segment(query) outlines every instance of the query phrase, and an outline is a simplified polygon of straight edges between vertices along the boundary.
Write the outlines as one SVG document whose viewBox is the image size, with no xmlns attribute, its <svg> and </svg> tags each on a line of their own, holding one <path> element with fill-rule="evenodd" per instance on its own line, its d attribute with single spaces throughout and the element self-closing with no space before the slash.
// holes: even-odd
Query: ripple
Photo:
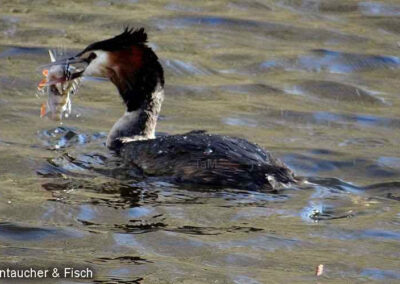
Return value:
<svg viewBox="0 0 400 284">
<path fill-rule="evenodd" d="M 165 88 L 165 92 L 169 94 L 171 96 L 186 96 L 190 97 L 195 96 L 202 96 L 211 93 L 210 89 L 206 87 L 202 86 L 198 86 L 178 85 L 167 85 Z"/>
<path fill-rule="evenodd" d="M 362 188 L 341 180 L 337 178 L 332 178 L 312 177 L 306 178 L 309 182 L 318 186 L 317 190 L 323 190 L 324 192 L 329 191 L 329 193 L 351 193 L 360 194 L 362 189 Z"/>
<path fill-rule="evenodd" d="M 48 159 L 46 163 L 43 164 L 40 168 L 35 171 L 40 176 L 48 178 L 64 178 L 65 176 L 76 177 L 94 177 L 90 172 L 86 171 L 87 169 L 80 167 L 74 164 L 70 163 L 65 158 L 60 157 L 53 159 Z M 71 183 L 67 181 L 68 182 L 64 181 L 60 182 L 55 182 L 45 183 L 41 186 L 45 189 L 50 191 L 57 190 L 67 190 Z"/>
<path fill-rule="evenodd" d="M 110 20 L 110 17 L 112 19 L 109 15 L 105 14 L 76 13 L 70 12 L 66 13 L 64 12 L 60 13 L 55 12 L 46 14 L 46 17 L 51 21 L 56 21 L 59 23 L 63 23 L 64 25 L 77 23 L 86 24 L 92 24 L 97 20 L 102 21 L 106 21 Z M 123 26 L 122 24 L 121 27 Z"/>
<path fill-rule="evenodd" d="M 260 33 L 268 38 L 275 38 L 289 40 L 313 40 L 335 42 L 355 42 L 357 43 L 367 41 L 367 39 L 359 36 L 345 34 L 329 30 L 317 29 L 308 29 L 286 24 L 233 18 L 212 16 L 184 16 L 182 17 L 166 18 L 154 20 L 157 27 L 161 29 L 172 28 L 189 28 L 187 27 L 204 28 L 221 29 L 226 32 L 245 31 L 247 36 L 253 36 Z"/>
<path fill-rule="evenodd" d="M 215 256 L 205 261 L 205 264 L 210 265 L 216 267 L 237 267 L 244 268 L 248 267 L 249 268 L 251 267 L 261 269 L 265 269 L 265 267 L 269 265 L 261 260 L 261 259 L 250 256 L 244 254 L 234 253 L 230 253 L 222 256 L 218 255 Z"/>
<path fill-rule="evenodd" d="M 394 241 L 398 242 L 400 239 L 400 231 L 394 231 L 374 229 L 360 230 L 340 230 L 337 228 L 333 230 L 329 229 L 325 230 L 321 235 L 329 239 L 350 240 L 369 240 L 371 239 L 379 241 Z"/>
<path fill-rule="evenodd" d="M 0 223 L 0 253 L 4 261 L 52 264 L 51 261 L 93 265 L 96 270 L 94 282 L 111 283 L 183 282 L 214 283 L 313 282 L 341 282 L 346 279 L 351 282 L 394 282 L 398 280 L 400 229 L 400 157 L 396 151 L 399 140 L 400 116 L 396 114 L 400 104 L 397 78 L 400 59 L 397 37 L 400 32 L 397 1 L 258 0 L 200 1 L 140 1 L 132 5 L 123 0 L 96 0 L 93 6 L 80 1 L 64 5 L 56 1 L 40 0 L 52 14 L 46 13 L 38 7 L 24 13 L 24 1 L 8 1 L 0 18 L 0 62 L 0 138 L 0 208 L 4 223 Z M 276 194 L 229 189 L 210 189 L 205 186 L 173 185 L 164 177 L 145 177 L 138 171 L 124 168 L 121 161 L 104 147 L 105 134 L 90 130 L 109 123 L 120 111 L 117 90 L 109 83 L 90 82 L 75 111 L 87 114 L 79 120 L 73 116 L 61 127 L 37 118 L 32 92 L 35 87 L 29 67 L 48 62 L 47 46 L 68 41 L 78 49 L 97 39 L 118 33 L 125 24 L 145 27 L 165 66 L 167 115 L 160 125 L 160 130 L 178 133 L 214 119 L 214 123 L 203 126 L 224 133 L 233 132 L 250 137 L 276 150 L 299 173 L 305 172 L 308 183 L 283 189 Z M 324 275 L 316 279 L 313 269 L 317 264 L 325 264 Z M 201 104 L 200 121 L 190 111 Z M 285 93 L 285 87 L 294 87 L 299 97 Z M 213 147 L 205 147 L 202 152 L 209 155 Z M 17 16 L 19 22 L 14 22 L 5 15 Z M 187 119 L 174 124 L 182 113 Z M 83 24 L 88 25 L 88 30 L 77 28 Z M 191 104 L 181 108 L 178 104 L 183 102 Z M 25 218 L 22 223 L 13 222 Z"/>
<path fill-rule="evenodd" d="M 64 204 L 68 204 L 81 208 L 77 218 L 89 225 L 93 223 L 90 221 L 94 218 L 96 213 L 93 209 L 104 207 L 116 209 L 126 209 L 138 207 L 145 203 L 153 203 L 157 200 L 158 196 L 156 192 L 148 192 L 142 189 L 116 181 L 110 181 L 106 178 L 100 177 L 96 179 L 105 179 L 105 182 L 93 181 L 94 176 L 84 177 L 85 179 L 64 175 L 59 179 L 54 179 L 49 182 L 42 183 L 42 187 L 47 191 L 51 191 L 52 195 L 51 201 L 60 202 Z M 142 218 L 147 217 L 152 218 L 152 216 L 143 215 Z"/>
<path fill-rule="evenodd" d="M 231 249 L 246 248 L 250 248 L 256 251 L 274 251 L 284 249 L 289 250 L 298 245 L 298 246 L 302 245 L 300 241 L 293 239 L 289 239 L 277 236 L 266 235 L 264 234 L 254 238 L 248 238 L 244 240 L 233 240 L 229 241 L 217 242 L 213 245 L 217 246 L 220 249 Z"/>
<path fill-rule="evenodd" d="M 192 6 L 179 4 L 177 3 L 170 3 L 166 5 L 165 4 L 165 9 L 173 11 L 186 12 L 194 12 L 196 13 L 201 12 L 205 9 L 203 9 L 199 7 Z"/>
<path fill-rule="evenodd" d="M 4 222 L 0 224 L 0 239 L 7 241 L 42 241 L 48 239 L 71 238 L 80 238 L 84 236 L 83 233 L 76 230 L 68 229 L 49 228 L 31 227 L 12 223 Z"/>
<path fill-rule="evenodd" d="M 33 85 L 31 80 L 24 79 L 20 77 L 4 76 L 0 76 L 0 86 L 3 94 L 5 94 L 9 93 L 11 97 L 15 97 L 16 93 L 16 89 L 23 90 L 27 90 L 31 91 Z M 5 91 L 9 91 L 10 92 L 5 92 Z"/>
<path fill-rule="evenodd" d="M 218 235 L 229 232 L 231 233 L 236 232 L 242 232 L 247 233 L 263 231 L 263 229 L 251 227 L 248 227 L 236 226 L 224 228 L 206 227 L 184 226 L 181 227 L 168 229 L 166 230 L 168 231 L 192 235 Z"/>
<path fill-rule="evenodd" d="M 324 172 L 344 171 L 351 172 L 358 175 L 381 177 L 395 177 L 400 174 L 399 170 L 380 165 L 380 164 L 375 161 L 362 158 L 350 157 L 346 159 L 336 160 L 325 159 L 302 154 L 287 154 L 282 157 L 283 161 L 291 167 L 299 171 L 304 172 L 305 175 L 311 175 L 320 174 Z M 324 178 L 315 181 L 320 182 L 325 186 L 331 186 L 326 184 Z"/>
<path fill-rule="evenodd" d="M 161 230 L 167 227 L 167 224 L 160 222 L 154 221 L 156 222 L 145 220 L 132 220 L 127 224 L 100 224 L 89 221 L 78 219 L 78 221 L 92 231 L 92 230 L 99 231 L 97 230 L 106 231 L 111 231 L 119 233 L 142 234 Z"/>
<path fill-rule="evenodd" d="M 396 129 L 400 127 L 400 119 L 383 117 L 376 116 L 372 115 L 362 114 L 344 114 L 322 111 L 311 113 L 302 113 L 291 111 L 280 111 L 281 118 L 291 120 L 295 118 L 302 122 L 318 124 L 324 125 L 335 126 L 348 126 L 352 125 L 364 128 L 365 127 L 377 127 L 392 128 Z"/>
<path fill-rule="evenodd" d="M 104 139 L 106 136 L 106 134 L 101 132 L 100 133 L 88 134 L 81 132 L 74 128 L 61 126 L 52 129 L 46 130 L 38 131 L 37 135 L 44 145 L 54 150 L 71 147 L 74 146 L 87 144 L 92 141 L 97 140 Z"/>
<path fill-rule="evenodd" d="M 270 71 L 276 69 L 283 69 L 287 71 L 293 71 L 326 72 L 343 74 L 357 72 L 363 72 L 381 69 L 398 69 L 400 66 L 400 58 L 395 56 L 373 55 L 335 51 L 323 49 L 317 49 L 308 54 L 299 56 L 295 58 L 279 59 L 265 61 L 261 63 L 247 67 L 242 71 L 254 73 Z"/>
<path fill-rule="evenodd" d="M 263 84 L 242 84 L 240 85 L 225 85 L 219 86 L 219 89 L 230 92 L 234 93 L 247 94 L 251 93 L 262 94 L 281 92 L 282 91 L 274 87 Z"/>
<path fill-rule="evenodd" d="M 104 263 L 111 264 L 116 263 L 117 265 L 122 264 L 130 264 L 139 265 L 149 263 L 153 263 L 153 262 L 137 256 L 119 256 L 115 257 L 102 257 L 98 258 L 93 261 L 95 263 Z"/>
<path fill-rule="evenodd" d="M 377 161 L 378 163 L 379 164 L 383 166 L 398 170 L 400 170 L 400 158 L 396 157 L 379 157 Z"/>
<path fill-rule="evenodd" d="M 181 234 L 170 232 L 160 231 L 156 233 L 151 232 L 145 235 L 114 234 L 114 238 L 119 246 L 133 247 L 134 249 L 147 254 L 151 253 L 164 256 L 182 257 L 184 258 L 203 255 L 209 252 L 211 248 L 204 242 L 200 239 L 190 238 Z"/>
<path fill-rule="evenodd" d="M 216 73 L 210 69 L 203 67 L 198 67 L 194 65 L 191 63 L 176 59 L 166 59 L 164 60 L 160 60 L 162 61 L 162 65 L 166 68 L 166 70 L 174 75 L 180 76 L 191 75 L 191 76 L 198 75 L 210 75 Z"/>
<path fill-rule="evenodd" d="M 78 219 L 91 220 L 95 219 L 96 215 L 96 213 L 93 207 L 89 205 L 86 204 L 84 205 L 79 206 L 79 212 L 77 216 Z"/>
<path fill-rule="evenodd" d="M 368 230 L 361 231 L 360 237 L 363 238 L 386 239 L 400 241 L 400 231 L 393 231 L 374 229 L 370 229 Z"/>
<path fill-rule="evenodd" d="M 392 270 L 386 270 L 375 268 L 365 268 L 364 270 L 363 268 L 360 274 L 362 276 L 367 277 L 371 279 L 379 280 L 392 279 L 400 279 L 400 272 Z"/>
<path fill-rule="evenodd" d="M 261 284 L 258 281 L 250 277 L 243 275 L 232 276 L 233 283 L 238 284 Z"/>
<path fill-rule="evenodd" d="M 260 1 L 249 1 L 235 0 L 231 0 L 228 5 L 230 6 L 228 7 L 235 8 L 241 10 L 252 10 L 261 11 L 265 12 L 272 11 L 272 8 L 268 6 L 268 5 L 264 3 L 260 3 Z"/>
<path fill-rule="evenodd" d="M 373 196 L 377 196 L 386 198 L 397 201 L 400 201 L 400 182 L 398 181 L 394 181 L 392 182 L 388 182 L 373 184 L 365 187 L 365 190 L 368 195 Z"/>
<path fill-rule="evenodd" d="M 308 70 L 318 70 L 325 69 L 335 73 L 347 73 L 359 71 L 363 71 L 386 68 L 392 69 L 395 68 L 399 68 L 400 60 L 399 58 L 394 56 L 372 55 L 342 52 L 323 49 L 313 50 L 313 55 L 300 57 L 298 61 L 299 66 L 303 66 Z"/>
<path fill-rule="evenodd" d="M 198 17 L 178 17 L 166 19 L 160 19 L 157 24 L 162 28 L 166 27 L 181 28 L 192 26 L 200 26 L 200 25 L 217 27 L 218 26 L 229 26 L 239 28 L 237 27 L 254 28 L 258 28 L 263 24 L 260 22 L 249 20 L 243 20 L 239 19 L 218 17 L 208 16 L 200 16 Z M 278 26 L 282 26 L 279 23 Z"/>
<path fill-rule="evenodd" d="M 258 126 L 258 122 L 255 120 L 247 118 L 228 117 L 227 118 L 223 118 L 222 121 L 225 124 L 232 126 L 241 126 L 252 127 L 256 127 Z"/>
<path fill-rule="evenodd" d="M 36 27 L 34 28 L 18 29 L 13 36 L 16 37 L 20 38 L 26 41 L 27 42 L 34 40 L 43 36 L 56 38 L 56 37 L 60 38 L 68 36 L 65 29 L 47 28 L 40 28 Z"/>
<path fill-rule="evenodd" d="M 301 92 L 315 96 L 320 98 L 324 98 L 328 99 L 346 103 L 350 101 L 351 102 L 355 102 L 362 105 L 367 104 L 384 104 L 384 100 L 380 98 L 375 96 L 375 92 L 367 91 L 355 86 L 345 84 L 336 82 L 328 81 L 303 81 L 295 86 L 296 93 Z"/>
<path fill-rule="evenodd" d="M 339 114 L 330 112 L 321 111 L 313 113 L 313 116 L 317 123 L 332 122 L 340 122 L 343 124 L 350 122 L 354 124 L 357 124 L 362 127 L 379 127 L 396 128 L 400 127 L 400 120 L 382 117 L 372 116 L 374 115 L 354 114 Z"/>
<path fill-rule="evenodd" d="M 352 138 L 344 140 L 338 144 L 338 146 L 343 147 L 351 146 L 352 145 L 356 145 L 366 147 L 373 147 L 373 148 L 377 147 L 381 147 L 386 144 L 389 144 L 389 140 L 388 140 L 384 138 Z"/>
<path fill-rule="evenodd" d="M 128 216 L 132 218 L 136 218 L 143 217 L 148 215 L 154 211 L 154 209 L 150 207 L 133 207 L 128 210 Z"/>
<path fill-rule="evenodd" d="M 8 16 L 2 15 L 4 16 L 0 16 L 0 30 L 4 36 L 9 37 L 14 37 L 17 31 L 17 23 L 21 20 L 17 17 L 12 16 Z"/>
<path fill-rule="evenodd" d="M 313 1 L 301 1 L 285 0 L 281 2 L 287 7 L 290 7 L 293 11 L 298 12 L 299 10 L 303 12 L 316 14 L 323 13 L 349 13 L 358 11 L 358 7 L 357 3 L 343 3 L 335 2 Z"/>
<path fill-rule="evenodd" d="M 309 173 L 318 173 L 326 171 L 332 171 L 337 169 L 350 168 L 354 167 L 355 164 L 365 164 L 366 160 L 362 159 L 358 161 L 353 160 L 343 161 L 339 161 L 323 159 L 309 156 L 301 154 L 288 154 L 281 158 L 288 164 L 292 167 L 296 168 Z"/>
<path fill-rule="evenodd" d="M 311 221 L 315 222 L 331 220 L 342 219 L 350 218 L 354 216 L 353 210 L 345 210 L 342 208 L 327 204 L 312 204 L 307 207 L 302 211 L 301 215 L 304 221 Z"/>
<path fill-rule="evenodd" d="M 400 18 L 398 17 L 395 18 L 391 17 L 388 17 L 384 18 L 373 19 L 373 24 L 376 25 L 379 29 L 383 29 L 385 31 L 393 33 L 398 34 L 400 33 Z"/>
<path fill-rule="evenodd" d="M 13 46 L 7 48 L 1 52 L 0 53 L 0 58 L 11 57 L 26 55 L 44 55 L 42 56 L 48 55 L 48 50 L 47 48 L 29 47 L 23 47 Z"/>
<path fill-rule="evenodd" d="M 399 16 L 400 14 L 400 6 L 398 5 L 394 5 L 386 3 L 370 2 L 360 2 L 358 4 L 360 11 L 363 15 L 370 16 Z"/>
</svg>

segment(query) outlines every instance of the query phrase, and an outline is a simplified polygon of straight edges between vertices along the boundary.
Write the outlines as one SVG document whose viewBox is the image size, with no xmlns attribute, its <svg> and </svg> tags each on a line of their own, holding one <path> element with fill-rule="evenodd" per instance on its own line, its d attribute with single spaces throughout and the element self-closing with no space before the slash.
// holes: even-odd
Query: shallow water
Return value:
<svg viewBox="0 0 400 284">
<path fill-rule="evenodd" d="M 295 0 L 257 1 L 59 1 L 39 0 L 34 2 L 1 0 L 0 9 L 0 215 L 0 267 L 11 266 L 61 267 L 68 265 L 94 268 L 96 282 L 113 283 L 396 283 L 400 281 L 400 148 L 400 106 L 398 77 L 400 73 L 399 23 L 400 1 L 344 1 Z M 194 129 L 244 137 L 265 147 L 283 160 L 297 173 L 308 178 L 310 184 L 284 189 L 277 195 L 230 189 L 219 191 L 206 188 L 179 187 L 158 179 L 142 180 L 127 179 L 124 173 L 110 171 L 120 162 L 103 146 L 107 132 L 123 111 L 116 89 L 108 82 L 85 81 L 78 94 L 72 98 L 73 112 L 62 124 L 39 117 L 40 105 L 46 98 L 35 96 L 36 83 L 41 79 L 36 67 L 48 62 L 47 48 L 57 48 L 71 54 L 91 42 L 114 35 L 126 24 L 147 27 L 151 44 L 160 57 L 166 72 L 166 97 L 157 131 L 168 133 L 180 133 Z M 315 266 L 324 264 L 324 275 L 315 278 Z M 60 283 L 75 283 L 83 280 L 63 279 Z"/>
</svg>

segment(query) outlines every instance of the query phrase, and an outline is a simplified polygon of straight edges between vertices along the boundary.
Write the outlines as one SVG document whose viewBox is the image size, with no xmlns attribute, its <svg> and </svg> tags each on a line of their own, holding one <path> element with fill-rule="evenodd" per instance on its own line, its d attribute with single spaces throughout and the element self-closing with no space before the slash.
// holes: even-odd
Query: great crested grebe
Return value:
<svg viewBox="0 0 400 284">
<path fill-rule="evenodd" d="M 206 133 L 202 131 L 193 131 L 188 133 L 155 138 L 155 130 L 158 117 L 164 97 L 164 76 L 163 69 L 156 54 L 147 44 L 147 35 L 143 28 L 135 30 L 126 28 L 121 34 L 109 39 L 93 43 L 75 56 L 64 60 L 66 64 L 84 63 L 84 69 L 71 75 L 68 79 L 73 79 L 83 76 L 96 76 L 109 78 L 117 88 L 126 106 L 126 112 L 114 125 L 108 135 L 106 143 L 107 147 L 119 153 L 127 165 L 140 170 L 145 176 L 162 176 L 171 178 L 176 182 L 222 187 L 229 187 L 263 191 L 275 191 L 278 184 L 295 183 L 299 181 L 286 165 L 258 146 L 243 139 Z"/>
</svg>

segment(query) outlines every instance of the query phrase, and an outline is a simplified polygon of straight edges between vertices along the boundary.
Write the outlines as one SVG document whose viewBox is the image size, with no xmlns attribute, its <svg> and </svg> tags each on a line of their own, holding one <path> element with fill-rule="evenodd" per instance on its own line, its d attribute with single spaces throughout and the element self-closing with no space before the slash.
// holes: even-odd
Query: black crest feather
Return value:
<svg viewBox="0 0 400 284">
<path fill-rule="evenodd" d="M 91 44 L 82 51 L 82 53 L 92 50 L 98 50 L 111 51 L 129 48 L 130 46 L 135 45 L 142 45 L 146 44 L 147 40 L 147 34 L 143 28 L 135 29 L 126 27 L 122 33 L 112 38 L 97 42 Z"/>
</svg>

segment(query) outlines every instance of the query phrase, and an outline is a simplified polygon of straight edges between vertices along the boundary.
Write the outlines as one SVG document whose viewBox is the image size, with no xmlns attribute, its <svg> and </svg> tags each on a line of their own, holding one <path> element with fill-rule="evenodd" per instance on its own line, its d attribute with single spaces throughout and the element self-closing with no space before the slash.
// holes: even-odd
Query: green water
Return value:
<svg viewBox="0 0 400 284">
<path fill-rule="evenodd" d="M 320 0 L 242 1 L 14 1 L 0 0 L 0 267 L 92 267 L 95 272 L 94 280 L 62 279 L 57 282 L 148 283 L 396 283 L 400 281 L 400 204 L 400 129 L 399 68 L 400 1 L 324 1 Z M 227 189 L 223 191 L 182 188 L 160 181 L 130 181 L 108 177 L 95 170 L 104 167 L 103 159 L 113 159 L 104 146 L 106 133 L 124 110 L 115 88 L 108 82 L 85 81 L 72 100 L 72 116 L 59 123 L 39 116 L 41 103 L 47 98 L 35 96 L 37 83 L 42 79 L 37 67 L 48 62 L 47 48 L 73 53 L 91 43 L 118 34 L 125 25 L 146 28 L 152 46 L 161 59 L 166 73 L 166 95 L 158 128 L 159 132 L 180 133 L 194 129 L 243 137 L 261 145 L 282 159 L 298 174 L 307 177 L 314 184 L 284 189 L 276 195 Z M 324 275 L 315 278 L 315 266 L 324 264 Z"/>
</svg>

